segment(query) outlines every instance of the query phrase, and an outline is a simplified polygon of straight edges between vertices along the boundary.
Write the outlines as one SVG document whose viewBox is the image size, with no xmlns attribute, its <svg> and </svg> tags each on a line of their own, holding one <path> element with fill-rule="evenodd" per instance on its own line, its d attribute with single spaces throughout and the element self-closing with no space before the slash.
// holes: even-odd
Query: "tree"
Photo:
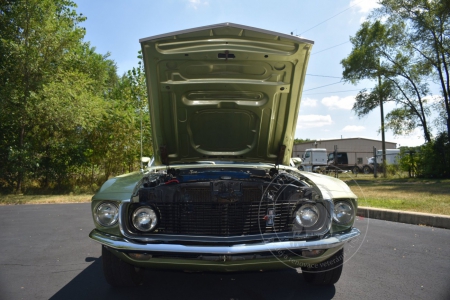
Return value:
<svg viewBox="0 0 450 300">
<path fill-rule="evenodd" d="M 143 147 L 146 143 L 149 147 L 146 151 L 153 154 L 151 136 L 151 126 L 149 116 L 147 92 L 146 80 L 142 58 L 142 52 L 139 50 L 138 55 L 139 60 L 137 68 L 133 67 L 133 69 L 128 71 L 127 75 L 130 85 L 131 93 L 133 98 L 137 100 L 137 106 L 139 111 L 140 123 L 140 150 L 141 158 L 143 155 Z M 144 129 L 149 134 L 144 135 Z M 141 170 L 142 168 L 142 161 L 141 163 Z M 147 143 L 144 141 L 147 140 Z"/>
<path fill-rule="evenodd" d="M 136 67 L 130 70 L 119 79 L 116 86 L 112 90 L 106 102 L 106 110 L 101 121 L 97 126 L 96 130 L 89 132 L 87 139 L 89 146 L 86 153 L 90 166 L 97 166 L 102 169 L 103 173 L 101 180 L 107 179 L 111 175 L 134 170 L 141 155 L 150 156 L 153 154 L 151 142 L 151 134 L 145 78 L 143 70 L 142 61 Z"/>
<path fill-rule="evenodd" d="M 450 143 L 447 136 L 446 132 L 442 132 L 431 142 L 420 146 L 417 152 L 416 156 L 417 164 L 417 175 L 422 177 L 443 178 L 450 178 Z"/>
<path fill-rule="evenodd" d="M 145 78 L 142 63 L 119 78 L 115 64 L 107 55 L 98 54 L 90 44 L 82 41 L 86 30 L 78 25 L 86 19 L 76 13 L 74 3 L 67 0 L 25 0 L 21 1 L 4 1 L 0 3 L 0 30 L 1 34 L 0 53 L 0 188 L 14 186 L 17 193 L 25 190 L 31 181 L 40 188 L 68 188 L 73 191 L 76 185 L 96 184 L 112 175 L 136 170 L 140 155 L 152 155 L 150 126 Z"/>
<path fill-rule="evenodd" d="M 442 96 L 441 101 L 441 107 L 444 113 L 444 121 L 447 133 L 447 138 L 450 138 L 450 77 L 449 72 L 450 50 L 450 1 L 420 0 L 380 0 L 381 7 L 374 12 L 372 18 L 385 19 L 385 23 L 391 26 L 394 24 L 404 24 L 407 38 L 403 42 L 403 47 L 408 48 L 414 55 L 418 69 L 433 70 L 426 75 L 432 75 L 440 87 Z"/>
<path fill-rule="evenodd" d="M 306 142 L 310 142 L 310 141 L 314 142 L 316 140 L 312 140 L 308 138 L 305 139 L 297 138 L 295 139 L 294 140 L 294 144 L 300 144 Z"/>
<path fill-rule="evenodd" d="M 431 142 L 431 136 L 427 119 L 430 111 L 426 99 L 428 92 L 428 86 L 426 79 L 430 71 L 428 66 L 416 62 L 417 54 L 409 47 L 404 46 L 408 37 L 405 33 L 405 27 L 403 23 L 382 24 L 379 20 L 372 22 L 368 21 L 363 23 L 360 29 L 355 36 L 351 38 L 353 49 L 349 56 L 341 61 L 344 68 L 343 75 L 344 80 L 352 83 L 356 83 L 364 79 L 373 79 L 384 78 L 368 93 L 366 89 L 358 93 L 353 109 L 359 117 L 363 117 L 384 102 L 395 102 L 398 107 L 386 115 L 387 122 L 386 127 L 393 129 L 395 134 L 403 134 L 411 131 L 418 126 L 422 127 L 425 140 Z"/>
<path fill-rule="evenodd" d="M 34 108 L 35 101 L 44 85 L 50 82 L 54 75 L 58 73 L 59 64 L 70 50 L 81 41 L 84 34 L 84 29 L 76 25 L 86 19 L 73 10 L 74 2 L 64 0 L 45 0 L 7 1 L 1 3 L 0 10 L 2 18 L 0 32 L 2 32 L 2 44 L 0 48 L 2 60 L 0 74 L 3 82 L 0 86 L 2 131 L 8 129 L 8 134 L 3 136 L 2 146 L 7 145 L 8 153 L 2 153 L 2 160 L 6 160 L 9 170 L 16 182 L 16 190 L 20 192 L 26 171 L 34 165 L 34 158 L 32 154 L 33 129 L 39 120 L 36 116 Z"/>
<path fill-rule="evenodd" d="M 44 84 L 32 103 L 35 116 L 39 121 L 32 128 L 33 135 L 39 139 L 32 139 L 33 154 L 39 157 L 39 169 L 42 174 L 35 174 L 42 179 L 44 187 L 55 180 L 58 186 L 64 182 L 68 186 L 70 170 L 86 163 L 85 153 L 87 144 L 85 140 L 88 133 L 97 130 L 105 111 L 110 92 L 117 83 L 116 67 L 112 61 L 108 59 L 108 55 L 102 55 L 95 53 L 95 49 L 90 47 L 88 43 L 82 43 L 72 50 L 70 54 L 61 62 L 58 71 L 53 77 L 52 81 Z"/>
<path fill-rule="evenodd" d="M 106 57 L 95 53 L 95 49 L 82 41 L 86 30 L 78 25 L 86 19 L 75 12 L 76 3 L 66 0 L 43 0 L 5 1 L 0 3 L 0 30 L 1 34 L 0 55 L 0 130 L 1 134 L 0 147 L 0 172 L 2 179 L 10 185 L 15 184 L 16 191 L 20 192 L 27 176 L 42 179 L 45 185 L 55 180 L 60 182 L 68 176 L 68 171 L 72 166 L 82 164 L 85 143 L 83 139 L 84 133 L 94 129 L 103 114 L 105 96 L 117 79 L 115 64 Z"/>
</svg>

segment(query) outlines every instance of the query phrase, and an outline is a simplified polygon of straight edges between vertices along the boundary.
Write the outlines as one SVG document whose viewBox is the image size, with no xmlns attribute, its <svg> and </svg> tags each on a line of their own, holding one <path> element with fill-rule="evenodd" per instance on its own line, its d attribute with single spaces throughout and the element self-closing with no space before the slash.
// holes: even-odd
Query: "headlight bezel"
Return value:
<svg viewBox="0 0 450 300">
<path fill-rule="evenodd" d="M 298 226 L 300 226 L 304 228 L 310 228 L 314 226 L 320 219 L 320 211 L 316 204 L 314 203 L 304 203 L 298 207 L 295 211 L 295 222 L 296 222 Z M 304 211 L 309 210 L 307 211 L 315 213 L 316 217 L 316 219 L 309 224 L 307 219 L 302 221 L 302 217 L 301 219 L 302 214 L 298 214 L 303 210 Z"/>
<path fill-rule="evenodd" d="M 112 201 L 102 201 L 95 206 L 94 211 L 94 219 L 97 224 L 103 227 L 109 228 L 117 225 L 119 220 L 119 206 L 116 202 Z M 108 207 L 114 209 L 112 218 L 108 218 L 112 220 L 108 222 L 102 220 L 102 215 L 106 214 L 99 211 L 104 207 Z"/>
<path fill-rule="evenodd" d="M 348 200 L 340 199 L 334 201 L 333 214 L 333 222 L 338 225 L 350 225 L 354 222 L 356 214 L 356 210 L 354 205 L 352 201 Z M 343 217 L 339 217 L 338 214 L 342 214 L 343 212 Z M 347 209 L 342 209 L 346 207 L 347 205 Z"/>
<path fill-rule="evenodd" d="M 134 208 L 130 215 L 130 222 L 132 226 L 136 231 L 144 233 L 150 233 L 155 231 L 159 225 L 160 217 L 157 209 L 149 205 L 143 205 Z M 147 229 L 142 227 L 137 226 L 135 222 L 139 212 L 144 213 L 145 210 L 147 210 L 147 214 L 151 215 L 150 216 L 150 228 Z"/>
</svg>

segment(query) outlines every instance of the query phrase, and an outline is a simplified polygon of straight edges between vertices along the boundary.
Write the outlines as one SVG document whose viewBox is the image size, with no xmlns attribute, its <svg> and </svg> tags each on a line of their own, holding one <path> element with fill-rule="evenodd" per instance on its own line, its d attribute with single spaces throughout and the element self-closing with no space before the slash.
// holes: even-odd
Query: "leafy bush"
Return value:
<svg viewBox="0 0 450 300">
<path fill-rule="evenodd" d="M 401 154 L 400 167 L 401 165 L 402 170 L 409 172 L 411 178 L 412 177 L 441 178 L 450 178 L 450 144 L 447 133 L 443 132 L 437 136 L 437 138 L 419 147 L 402 149 Z"/>
<path fill-rule="evenodd" d="M 387 164 L 386 168 L 387 174 L 387 175 L 392 176 L 396 176 L 396 175 L 400 176 L 401 172 L 401 168 L 399 164 Z"/>
<path fill-rule="evenodd" d="M 417 165 L 418 167 L 419 157 L 420 147 L 402 147 L 400 153 L 399 167 L 402 171 L 407 172 L 408 172 L 409 177 L 416 177 L 418 172 Z"/>
</svg>

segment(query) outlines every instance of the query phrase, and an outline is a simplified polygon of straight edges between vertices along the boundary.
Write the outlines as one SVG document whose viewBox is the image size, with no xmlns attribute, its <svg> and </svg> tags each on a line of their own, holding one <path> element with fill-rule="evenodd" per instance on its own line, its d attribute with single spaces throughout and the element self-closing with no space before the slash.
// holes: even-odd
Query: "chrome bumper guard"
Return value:
<svg viewBox="0 0 450 300">
<path fill-rule="evenodd" d="M 339 234 L 334 234 L 326 238 L 319 240 L 289 241 L 271 242 L 252 244 L 243 244 L 228 246 L 204 246 L 172 244 L 150 243 L 146 244 L 138 243 L 128 239 L 104 233 L 95 229 L 89 234 L 89 237 L 105 246 L 121 251 L 156 252 L 183 253 L 212 254 L 224 255 L 243 254 L 250 254 L 269 251 L 292 250 L 305 250 L 328 249 L 341 246 L 345 243 L 350 241 L 360 235 L 360 231 L 353 227 L 350 232 Z"/>
</svg>

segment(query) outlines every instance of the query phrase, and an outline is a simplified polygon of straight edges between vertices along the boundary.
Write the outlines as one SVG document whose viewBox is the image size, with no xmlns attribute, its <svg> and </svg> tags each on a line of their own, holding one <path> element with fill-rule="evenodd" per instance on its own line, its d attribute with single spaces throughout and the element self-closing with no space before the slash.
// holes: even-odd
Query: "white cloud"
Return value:
<svg viewBox="0 0 450 300">
<path fill-rule="evenodd" d="M 422 129 L 418 128 L 415 128 L 413 132 L 409 135 L 404 135 L 394 136 L 391 138 L 389 138 L 389 141 L 397 143 L 397 147 L 403 146 L 407 146 L 412 147 L 421 145 L 425 143 L 425 142 Z"/>
<path fill-rule="evenodd" d="M 360 18 L 360 23 L 366 22 L 368 13 L 369 13 L 374 9 L 380 7 L 376 0 L 351 0 L 349 6 L 353 6 L 353 10 L 362 15 Z"/>
<path fill-rule="evenodd" d="M 188 7 L 190 7 L 196 10 L 201 6 L 203 5 L 205 6 L 209 5 L 208 1 L 196 0 L 189 0 L 187 1 L 188 3 Z"/>
<path fill-rule="evenodd" d="M 364 126 L 349 125 L 345 126 L 342 130 L 344 132 L 363 132 L 366 128 Z"/>
<path fill-rule="evenodd" d="M 334 109 L 340 109 L 351 110 L 355 101 L 355 97 L 353 96 L 349 96 L 342 98 L 338 96 L 329 96 L 331 97 L 326 97 L 321 100 L 321 103 L 329 108 Z"/>
<path fill-rule="evenodd" d="M 395 142 L 397 143 L 397 147 L 405 146 L 410 147 L 414 147 L 422 145 L 426 142 L 425 141 L 422 136 L 415 136 L 411 137 L 395 137 L 389 141 L 394 142 Z"/>
<path fill-rule="evenodd" d="M 424 97 L 424 100 L 428 103 L 432 104 L 437 103 L 441 101 L 442 101 L 442 96 L 438 95 L 430 95 L 432 96 L 428 96 Z"/>
<path fill-rule="evenodd" d="M 323 127 L 324 126 L 331 125 L 333 122 L 330 115 L 300 115 L 298 118 L 297 124 L 297 128 L 299 129 L 306 128 Z"/>
<path fill-rule="evenodd" d="M 304 106 L 309 107 L 316 107 L 317 105 L 317 100 L 309 98 L 308 98 L 301 100 L 301 106 L 304 107 Z"/>
<path fill-rule="evenodd" d="M 380 6 L 376 0 L 351 0 L 349 5 L 351 6 L 356 5 L 353 7 L 357 8 L 359 13 L 366 14 L 375 8 L 381 7 Z"/>
</svg>

